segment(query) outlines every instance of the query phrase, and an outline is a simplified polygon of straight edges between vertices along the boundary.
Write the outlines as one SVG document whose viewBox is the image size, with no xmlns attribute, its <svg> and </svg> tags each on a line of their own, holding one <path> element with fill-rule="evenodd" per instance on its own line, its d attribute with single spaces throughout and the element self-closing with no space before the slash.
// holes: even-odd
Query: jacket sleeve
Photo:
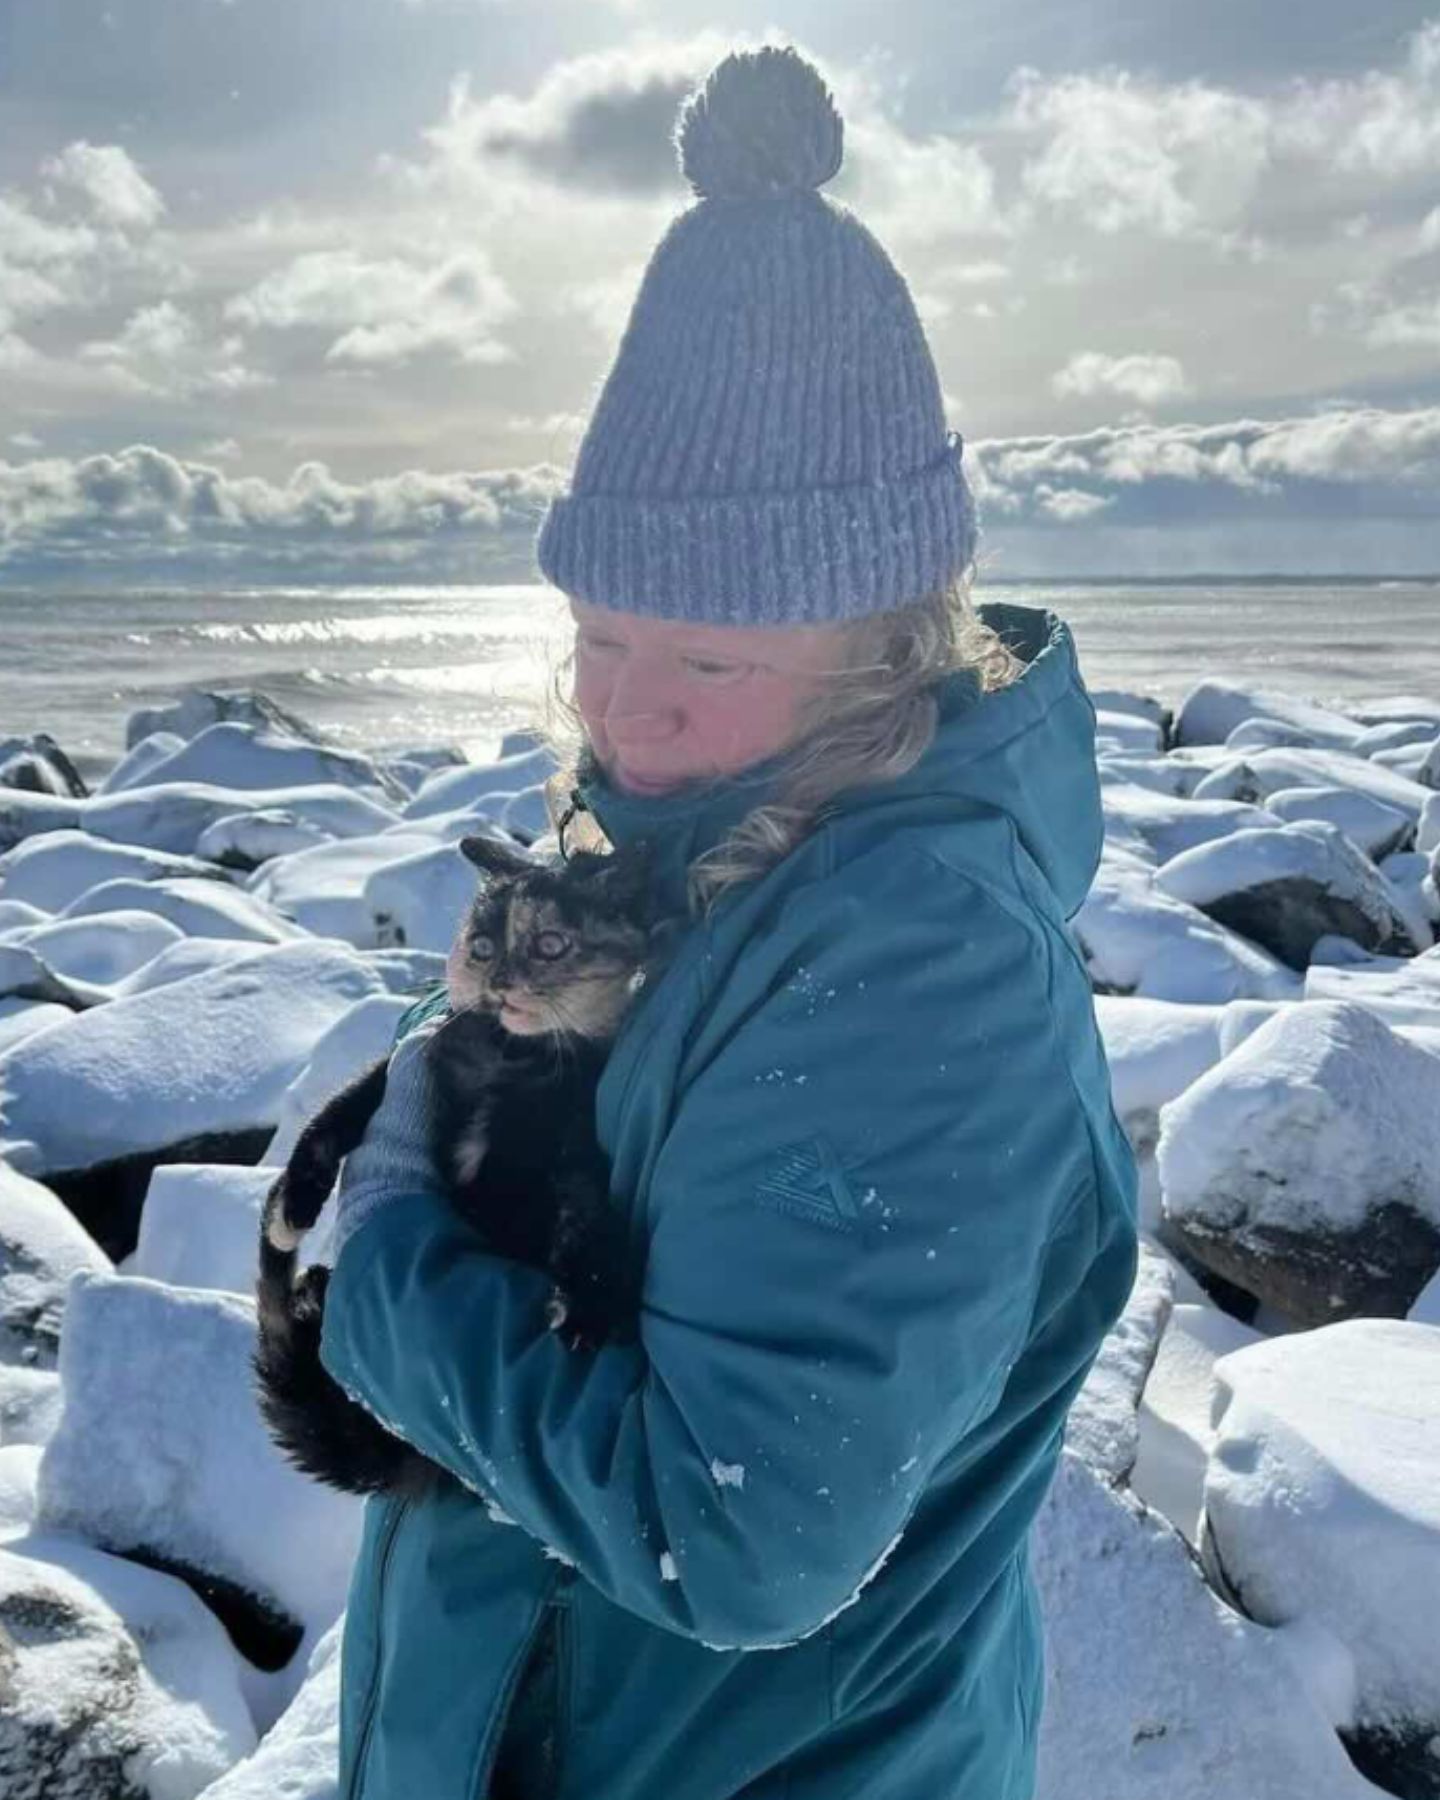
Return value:
<svg viewBox="0 0 1440 1800">
<path fill-rule="evenodd" d="M 916 851 L 892 857 L 881 879 L 782 915 L 746 1016 L 712 1047 L 683 1092 L 653 1172 L 647 1212 L 652 1223 L 639 1341 L 576 1354 L 545 1328 L 546 1275 L 493 1256 L 437 1192 L 415 1189 L 378 1210 L 344 1246 L 327 1293 L 321 1360 L 347 1390 L 565 1559 L 619 1606 L 715 1648 L 769 1648 L 808 1636 L 857 1595 L 901 1534 L 937 1462 L 993 1409 L 1030 1332 L 1049 1237 L 1095 1184 L 1088 1130 L 1050 1010 L 1047 945 L 1038 927 L 951 869 Z"/>
</svg>

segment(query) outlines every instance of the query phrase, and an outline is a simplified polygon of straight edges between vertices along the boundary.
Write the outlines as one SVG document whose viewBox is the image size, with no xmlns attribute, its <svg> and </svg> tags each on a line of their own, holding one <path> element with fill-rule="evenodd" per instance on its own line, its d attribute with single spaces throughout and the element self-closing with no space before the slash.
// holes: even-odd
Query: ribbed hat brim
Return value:
<svg viewBox="0 0 1440 1800">
<path fill-rule="evenodd" d="M 616 609 L 655 617 L 738 625 L 790 625 L 856 618 L 918 600 L 960 572 L 973 558 L 977 537 L 972 496 L 961 466 L 962 439 L 951 431 L 944 452 L 925 468 L 890 482 L 811 488 L 790 492 L 659 499 L 605 494 L 560 495 L 551 502 L 537 539 L 536 559 L 544 577 L 566 594 Z"/>
</svg>

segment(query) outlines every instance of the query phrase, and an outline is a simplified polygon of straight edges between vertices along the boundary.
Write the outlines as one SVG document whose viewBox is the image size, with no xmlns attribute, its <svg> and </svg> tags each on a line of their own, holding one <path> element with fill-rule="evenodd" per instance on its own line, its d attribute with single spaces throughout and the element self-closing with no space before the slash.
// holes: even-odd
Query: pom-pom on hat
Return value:
<svg viewBox="0 0 1440 1800">
<path fill-rule="evenodd" d="M 842 165 L 843 122 L 817 70 L 790 47 L 727 55 L 681 105 L 674 136 L 680 167 L 699 200 L 670 223 L 652 256 L 577 456 L 570 491 L 551 500 L 537 539 L 537 562 L 546 579 L 570 595 L 626 612 L 698 623 L 783 626 L 849 619 L 905 605 L 942 585 L 973 561 L 977 535 L 960 434 L 946 429 L 939 380 L 909 289 L 880 244 L 851 211 L 817 191 Z"/>
</svg>

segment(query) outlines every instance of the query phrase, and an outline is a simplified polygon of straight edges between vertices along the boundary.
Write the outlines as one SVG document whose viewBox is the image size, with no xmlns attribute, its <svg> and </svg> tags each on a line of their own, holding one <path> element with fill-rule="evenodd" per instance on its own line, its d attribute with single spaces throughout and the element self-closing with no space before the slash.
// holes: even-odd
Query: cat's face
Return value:
<svg viewBox="0 0 1440 1800">
<path fill-rule="evenodd" d="M 638 985 L 649 936 L 642 914 L 642 888 L 635 869 L 616 864 L 618 859 L 577 853 L 565 866 L 540 865 L 485 838 L 468 838 L 459 847 L 487 876 L 451 951 L 446 970 L 452 1006 L 479 1006 L 496 1014 L 505 1030 L 517 1036 L 560 1035 L 603 1040 L 613 1034 Z"/>
</svg>

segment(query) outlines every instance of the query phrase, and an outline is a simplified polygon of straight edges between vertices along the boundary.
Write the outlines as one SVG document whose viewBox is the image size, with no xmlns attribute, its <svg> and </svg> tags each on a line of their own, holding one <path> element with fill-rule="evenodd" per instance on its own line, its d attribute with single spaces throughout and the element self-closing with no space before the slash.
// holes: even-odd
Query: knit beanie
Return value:
<svg viewBox="0 0 1440 1800">
<path fill-rule="evenodd" d="M 939 380 L 910 292 L 879 242 L 850 210 L 817 191 L 842 165 L 843 123 L 817 69 L 792 49 L 770 47 L 727 55 L 682 103 L 673 135 L 681 170 L 699 199 L 671 222 L 654 251 L 576 458 L 569 492 L 552 499 L 537 537 L 536 558 L 545 579 L 572 597 L 639 615 L 721 625 L 780 626 L 850 619 L 914 602 L 969 566 L 977 539 L 972 497 L 961 467 L 963 439 L 946 428 Z"/>
</svg>

